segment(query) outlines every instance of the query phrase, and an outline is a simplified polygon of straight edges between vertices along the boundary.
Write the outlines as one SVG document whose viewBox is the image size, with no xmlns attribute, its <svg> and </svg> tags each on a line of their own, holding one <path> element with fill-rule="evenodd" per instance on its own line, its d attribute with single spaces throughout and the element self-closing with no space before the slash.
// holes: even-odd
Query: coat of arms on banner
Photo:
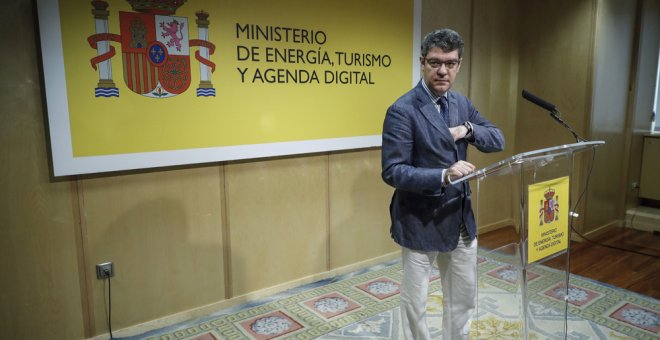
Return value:
<svg viewBox="0 0 660 340">
<path fill-rule="evenodd" d="M 209 13 L 199 11 L 195 13 L 198 39 L 189 39 L 189 23 L 187 17 L 174 16 L 177 9 L 184 4 L 187 0 L 127 0 L 135 12 L 119 12 L 120 35 L 108 33 L 109 4 L 103 0 L 92 0 L 96 33 L 87 38 L 91 47 L 97 49 L 97 56 L 91 59 L 92 67 L 99 72 L 99 82 L 95 92 L 95 97 L 119 97 L 119 89 L 115 86 L 110 59 L 116 55 L 115 48 L 109 43 L 114 42 L 121 44 L 121 55 L 124 83 L 132 91 L 143 96 L 155 98 L 169 98 L 185 92 L 191 84 L 191 68 L 190 51 L 191 47 L 200 47 L 195 53 L 195 59 L 199 62 L 200 74 L 200 83 L 197 89 L 197 96 L 215 96 L 215 90 L 210 78 L 215 69 L 215 64 L 209 60 L 209 56 L 214 53 L 215 47 L 208 39 Z"/>
<path fill-rule="evenodd" d="M 545 200 L 541 200 L 540 204 L 541 206 L 539 213 L 539 225 L 547 224 L 552 222 L 558 220 L 559 216 L 559 195 L 555 196 L 555 190 L 552 188 L 548 188 L 544 193 Z"/>
</svg>

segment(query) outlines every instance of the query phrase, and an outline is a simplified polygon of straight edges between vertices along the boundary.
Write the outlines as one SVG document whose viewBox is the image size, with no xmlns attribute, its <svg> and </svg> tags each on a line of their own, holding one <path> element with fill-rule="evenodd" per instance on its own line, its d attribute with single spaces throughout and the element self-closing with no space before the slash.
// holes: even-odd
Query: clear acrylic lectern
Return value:
<svg viewBox="0 0 660 340">
<path fill-rule="evenodd" d="M 488 339 L 491 335 L 484 328 L 494 326 L 507 328 L 507 338 L 536 338 L 565 339 L 567 335 L 567 318 L 569 295 L 570 220 L 575 215 L 571 211 L 571 192 L 574 188 L 574 156 L 582 151 L 591 150 L 605 143 L 601 141 L 591 141 L 564 145 L 518 154 L 493 164 L 453 182 L 458 183 L 469 180 L 476 180 L 476 193 L 473 197 L 477 219 L 480 211 L 488 211 L 489 215 L 507 216 L 493 226 L 485 226 L 490 229 L 506 228 L 507 232 L 498 246 L 486 248 L 480 243 L 477 296 L 478 300 L 472 331 L 472 338 Z M 544 286 L 542 291 L 536 286 Z M 535 284 L 542 281 L 543 285 Z"/>
</svg>

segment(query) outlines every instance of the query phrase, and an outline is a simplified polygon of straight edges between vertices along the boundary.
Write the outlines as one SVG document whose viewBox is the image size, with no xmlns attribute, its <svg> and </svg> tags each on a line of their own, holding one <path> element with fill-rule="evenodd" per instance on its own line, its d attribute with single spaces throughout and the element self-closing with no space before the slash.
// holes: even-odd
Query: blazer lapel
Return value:
<svg viewBox="0 0 660 340">
<path fill-rule="evenodd" d="M 458 110 L 458 102 L 456 98 L 451 91 L 448 92 L 449 104 L 449 108 L 450 112 L 449 117 L 451 126 L 457 126 L 461 124 L 461 117 L 459 117 Z"/>
<path fill-rule="evenodd" d="M 447 126 L 441 117 L 434 104 L 429 100 L 421 105 L 420 110 L 425 118 L 437 129 L 441 131 L 447 130 Z"/>
<path fill-rule="evenodd" d="M 437 109 L 435 105 L 420 83 L 416 87 L 417 98 L 419 109 L 425 119 L 429 121 L 431 125 L 437 129 L 442 137 L 453 143 L 453 138 L 449 132 L 448 128 Z M 450 107 L 456 104 L 454 102 Z M 450 114 L 450 122 L 454 123 L 452 122 Z"/>
</svg>

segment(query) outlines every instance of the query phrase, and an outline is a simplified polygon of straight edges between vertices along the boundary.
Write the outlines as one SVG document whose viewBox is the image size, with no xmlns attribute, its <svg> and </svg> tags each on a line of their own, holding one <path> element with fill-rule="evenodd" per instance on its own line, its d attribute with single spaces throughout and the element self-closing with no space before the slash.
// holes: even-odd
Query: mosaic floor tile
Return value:
<svg viewBox="0 0 660 340">
<path fill-rule="evenodd" d="M 639 328 L 652 332 L 656 334 L 660 334 L 660 313 L 657 311 L 653 311 L 643 307 L 628 303 L 626 303 L 609 316 L 613 318 Z"/>
<path fill-rule="evenodd" d="M 399 290 L 400 284 L 386 277 L 382 277 L 375 280 L 358 285 L 356 287 L 365 292 L 381 300 L 386 299 L 393 296 L 398 294 Z"/>
<path fill-rule="evenodd" d="M 601 297 L 602 294 L 592 291 L 588 289 L 571 285 L 568 290 L 568 302 L 573 305 L 580 307 L 584 306 Z M 560 301 L 564 301 L 566 293 L 566 284 L 560 283 L 543 292 L 547 296 L 551 297 Z"/>
<path fill-rule="evenodd" d="M 240 322 L 242 329 L 253 338 L 257 340 L 269 340 L 280 336 L 285 335 L 303 328 L 304 327 L 282 311 L 274 312 L 258 316 L 252 319 Z"/>
<path fill-rule="evenodd" d="M 337 316 L 351 311 L 360 308 L 360 304 L 341 294 L 336 292 L 334 292 L 303 302 L 303 305 L 310 309 L 313 312 L 319 315 L 325 319 L 331 319 Z"/>
<path fill-rule="evenodd" d="M 503 266 L 491 271 L 487 272 L 486 274 L 494 278 L 505 281 L 511 284 L 517 284 L 518 276 L 518 270 L 514 266 L 506 265 L 508 266 Z M 535 273 L 528 271 L 527 274 L 527 278 L 528 282 L 535 279 L 540 276 Z"/>
</svg>

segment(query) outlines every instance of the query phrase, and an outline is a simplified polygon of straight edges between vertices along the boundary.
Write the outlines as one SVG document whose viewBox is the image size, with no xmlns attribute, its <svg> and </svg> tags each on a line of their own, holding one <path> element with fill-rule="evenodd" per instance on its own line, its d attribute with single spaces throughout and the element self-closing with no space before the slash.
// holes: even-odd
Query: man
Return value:
<svg viewBox="0 0 660 340">
<path fill-rule="evenodd" d="M 404 333 L 407 339 L 430 339 L 425 315 L 429 280 L 434 260 L 439 268 L 443 292 L 443 339 L 468 339 L 470 324 L 476 301 L 476 256 L 477 252 L 476 225 L 472 209 L 468 183 L 451 184 L 452 180 L 458 179 L 474 171 L 476 166 L 466 161 L 467 147 L 470 143 L 482 152 L 502 151 L 504 147 L 504 138 L 501 131 L 478 112 L 466 97 L 450 90 L 460 68 L 464 43 L 459 34 L 447 28 L 429 33 L 422 42 L 420 60 L 423 79 L 388 108 L 383 126 L 382 155 L 382 176 L 385 182 L 395 188 L 390 207 L 392 237 L 402 248 L 403 278 L 401 288 L 401 314 Z"/>
</svg>

